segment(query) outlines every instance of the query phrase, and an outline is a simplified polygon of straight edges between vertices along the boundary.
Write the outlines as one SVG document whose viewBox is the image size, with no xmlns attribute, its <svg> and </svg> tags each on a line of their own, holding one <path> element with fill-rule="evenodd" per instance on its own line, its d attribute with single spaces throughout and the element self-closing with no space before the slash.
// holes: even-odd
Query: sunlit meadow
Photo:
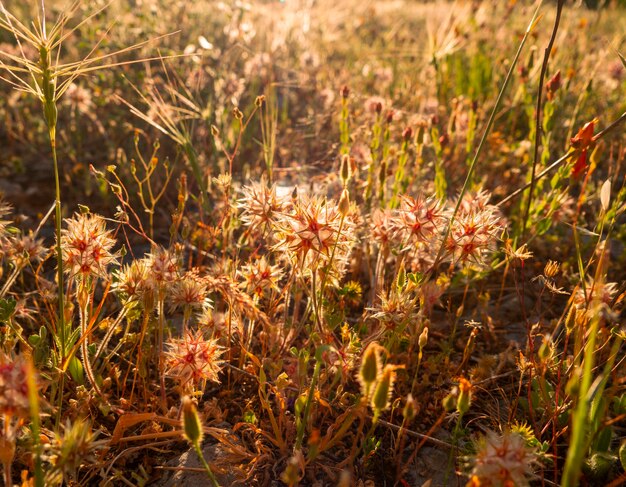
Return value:
<svg viewBox="0 0 626 487">
<path fill-rule="evenodd" d="M 0 11 L 0 465 L 5 486 L 448 486 L 617 486 L 626 484 L 626 313 L 626 3 L 621 0 L 486 1 L 348 0 L 218 1 L 142 0 L 1 0 Z"/>
</svg>

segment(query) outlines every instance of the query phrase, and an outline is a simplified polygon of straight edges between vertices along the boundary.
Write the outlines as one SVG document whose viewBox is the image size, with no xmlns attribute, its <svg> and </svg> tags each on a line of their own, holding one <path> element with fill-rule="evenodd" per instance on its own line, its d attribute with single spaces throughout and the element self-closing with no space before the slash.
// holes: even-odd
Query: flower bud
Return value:
<svg viewBox="0 0 626 487">
<path fill-rule="evenodd" d="M 459 382 L 459 395 L 457 399 L 457 404 L 456 409 L 461 415 L 466 413 L 469 409 L 471 401 L 471 383 L 467 379 L 461 378 Z"/>
<path fill-rule="evenodd" d="M 419 409 L 417 402 L 409 392 L 406 402 L 405 406 L 403 410 L 403 416 L 407 422 L 410 422 L 416 415 Z"/>
</svg>

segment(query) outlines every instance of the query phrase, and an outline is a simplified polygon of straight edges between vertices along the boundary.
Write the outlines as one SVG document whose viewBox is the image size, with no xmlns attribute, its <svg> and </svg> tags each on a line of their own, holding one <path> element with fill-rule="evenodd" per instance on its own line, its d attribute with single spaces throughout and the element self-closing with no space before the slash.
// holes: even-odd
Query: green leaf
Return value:
<svg viewBox="0 0 626 487">
<path fill-rule="evenodd" d="M 623 441 L 619 449 L 619 458 L 623 469 L 626 470 L 626 441 Z"/>
<path fill-rule="evenodd" d="M 5 323 L 11 318 L 14 313 L 16 306 L 16 301 L 11 298 L 6 299 L 0 299 L 0 322 Z"/>
<path fill-rule="evenodd" d="M 243 421 L 246 423 L 251 424 L 255 424 L 259 421 L 258 420 L 255 414 L 252 410 L 248 410 L 244 413 L 243 417 Z"/>
<path fill-rule="evenodd" d="M 68 370 L 71 376 L 76 382 L 80 384 L 84 384 L 84 371 L 83 366 L 79 359 L 75 356 L 72 356 L 69 362 L 68 366 Z"/>
</svg>

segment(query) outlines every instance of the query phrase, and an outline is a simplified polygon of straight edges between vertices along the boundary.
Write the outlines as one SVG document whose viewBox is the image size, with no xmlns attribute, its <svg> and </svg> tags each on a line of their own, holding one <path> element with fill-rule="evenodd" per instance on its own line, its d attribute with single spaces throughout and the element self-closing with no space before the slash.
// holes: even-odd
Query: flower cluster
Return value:
<svg viewBox="0 0 626 487">
<path fill-rule="evenodd" d="M 393 210 L 378 210 L 373 213 L 370 226 L 370 237 L 382 248 L 407 253 L 407 267 L 422 272 L 431 266 L 434 262 L 449 224 L 455 203 L 451 201 L 445 204 L 433 196 L 428 197 L 420 196 L 414 197 L 402 196 L 400 208 Z M 444 246 L 445 253 L 443 257 L 455 264 L 483 266 L 491 251 L 495 249 L 496 244 L 504 228 L 504 221 L 497 207 L 488 203 L 490 196 L 486 191 L 466 194 L 459 205 L 459 209 L 453 221 Z"/>
<path fill-rule="evenodd" d="M 470 262 L 479 266 L 483 265 L 488 255 L 494 250 L 502 232 L 505 226 L 504 220 L 498 208 L 487 203 L 490 197 L 488 193 L 483 191 L 476 193 L 471 193 L 465 196 L 461 202 L 458 213 L 453 222 L 451 230 L 445 243 L 445 247 L 449 257 L 454 262 L 466 263 Z"/>
</svg>

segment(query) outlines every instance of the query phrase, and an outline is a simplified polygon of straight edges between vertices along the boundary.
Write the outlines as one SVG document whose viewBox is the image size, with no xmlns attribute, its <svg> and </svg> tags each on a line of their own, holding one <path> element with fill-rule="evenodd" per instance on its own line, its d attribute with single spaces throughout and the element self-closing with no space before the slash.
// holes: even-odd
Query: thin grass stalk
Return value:
<svg viewBox="0 0 626 487">
<path fill-rule="evenodd" d="M 511 64 L 497 98 L 480 141 L 470 165 L 456 204 L 450 218 L 441 244 L 433 265 L 427 274 L 432 275 L 437 265 L 440 261 L 444 253 L 446 241 L 449 235 L 463 198 L 469 187 L 475 171 L 478 159 L 482 152 L 486 139 L 492 128 L 497 114 L 502 103 L 507 88 L 509 84 L 522 51 L 531 32 L 538 21 L 538 16 L 539 10 L 544 0 L 540 0 L 526 30 Z"/>
<path fill-rule="evenodd" d="M 587 434 L 589 427 L 588 416 L 590 400 L 589 395 L 589 391 L 592 381 L 592 375 L 594 360 L 596 338 L 600 322 L 600 317 L 599 313 L 594 313 L 589 330 L 589 337 L 584 347 L 584 360 L 582 376 L 580 382 L 579 396 L 577 405 L 573 415 L 572 428 L 572 434 L 564 468 L 561 487 L 576 487 L 579 483 L 579 479 L 586 450 L 587 438 Z"/>
<path fill-rule="evenodd" d="M 48 127 L 48 132 L 53 162 L 53 167 L 55 182 L 55 222 L 56 244 L 57 274 L 57 290 L 58 308 L 57 333 L 60 345 L 60 357 L 62 362 L 68 358 L 68 335 L 70 330 L 66 330 L 65 315 L 64 278 L 63 255 L 61 243 L 62 225 L 62 209 L 59 168 L 56 146 L 57 109 L 56 104 L 55 83 L 52 77 L 50 51 L 44 46 L 40 47 L 40 62 L 42 70 L 41 88 L 43 95 L 43 107 L 45 120 Z M 57 409 L 56 425 L 59 426 L 63 403 L 64 375 L 61 373 Z M 45 29 L 45 21 L 42 17 L 42 29 Z"/>
<path fill-rule="evenodd" d="M 522 228 L 522 234 L 526 233 L 534 191 L 536 183 L 536 169 L 539 159 L 539 146 L 542 129 L 541 124 L 542 102 L 543 89 L 545 77 L 547 70 L 549 58 L 555 41 L 560 22 L 561 15 L 565 0 L 557 0 L 556 15 L 553 28 L 550 39 L 544 53 L 539 80 L 535 117 L 535 135 L 533 159 L 531 170 L 531 176 L 528 199 L 524 216 Z"/>
<path fill-rule="evenodd" d="M 10 440 L 11 430 L 11 425 L 12 417 L 7 414 L 3 414 L 3 435 L 5 439 L 3 442 L 3 452 L 2 456 L 3 474 L 5 486 L 12 486 L 12 462 L 14 455 L 15 448 L 14 441 Z"/>
<path fill-rule="evenodd" d="M 163 349 L 164 345 L 165 312 L 165 289 L 159 289 L 158 294 L 158 300 L 157 305 L 158 315 L 157 336 L 158 334 L 157 344 L 158 364 L 159 372 L 160 390 L 162 406 L 166 410 L 167 401 L 165 387 L 165 379 L 164 374 L 165 366 Z"/>
<path fill-rule="evenodd" d="M 42 450 L 40 436 L 40 412 L 38 390 L 35 378 L 35 369 L 32 360 L 28 359 L 27 366 L 28 373 L 26 378 L 28 390 L 28 397 L 31 419 L 31 429 L 34 447 L 33 446 L 34 480 L 34 487 L 44 487 L 44 474 L 42 466 Z M 11 485 L 9 482 L 7 485 Z"/>
<path fill-rule="evenodd" d="M 219 487 L 219 484 L 215 476 L 207 462 L 204 456 L 199 442 L 194 442 L 194 448 L 199 459 L 199 460 L 203 467 L 211 483 L 215 487 Z"/>
<path fill-rule="evenodd" d="M 78 293 L 81 336 L 81 357 L 85 373 L 90 383 L 98 395 L 103 395 L 96 381 L 89 358 L 89 309 L 91 301 L 91 292 L 88 288 L 90 285 L 81 281 Z"/>
<path fill-rule="evenodd" d="M 317 349 L 315 359 L 316 361 L 312 378 L 307 397 L 305 406 L 301 420 L 301 423 L 298 427 L 296 440 L 294 448 L 294 451 L 299 451 L 302 447 L 304 436 L 310 413 L 313 401 L 314 394 L 321 371 L 322 359 L 322 353 L 330 347 L 324 345 Z"/>
</svg>

